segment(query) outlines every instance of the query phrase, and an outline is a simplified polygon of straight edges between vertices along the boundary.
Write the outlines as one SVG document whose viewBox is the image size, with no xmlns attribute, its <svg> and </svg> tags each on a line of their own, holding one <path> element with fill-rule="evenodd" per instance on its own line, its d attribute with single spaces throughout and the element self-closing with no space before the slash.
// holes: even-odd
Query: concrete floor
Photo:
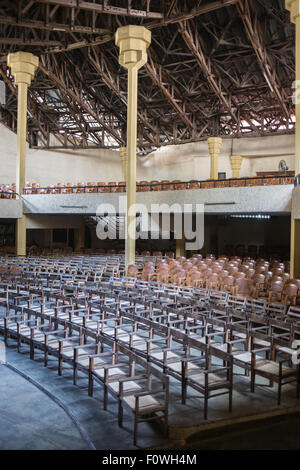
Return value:
<svg viewBox="0 0 300 470">
<path fill-rule="evenodd" d="M 276 386 L 271 388 L 261 381 L 261 386 L 257 386 L 255 395 L 250 393 L 250 378 L 239 375 L 234 377 L 233 413 L 227 412 L 228 400 L 226 396 L 210 400 L 208 422 L 203 420 L 203 401 L 194 390 L 189 390 L 187 405 L 182 405 L 180 401 L 180 383 L 171 378 L 170 413 L 169 422 L 170 426 L 169 439 L 163 438 L 159 424 L 142 423 L 139 428 L 138 448 L 133 446 L 133 421 L 130 415 L 124 414 L 124 428 L 119 428 L 117 422 L 117 402 L 110 397 L 107 411 L 103 410 L 103 394 L 100 386 L 96 386 L 94 399 L 87 396 L 87 376 L 80 374 L 77 387 L 72 384 L 72 369 L 64 364 L 63 377 L 57 375 L 57 359 L 50 357 L 48 366 L 43 368 L 43 355 L 36 351 L 35 360 L 30 360 L 28 347 L 23 344 L 21 353 L 16 352 L 15 341 L 10 341 L 6 353 L 6 361 L 42 385 L 67 410 L 69 414 L 48 396 L 21 376 L 4 365 L 0 365 L 0 449 L 82 449 L 123 450 L 141 448 L 197 449 L 214 448 L 257 448 L 267 448 L 278 441 L 288 448 L 300 448 L 300 443 L 296 437 L 300 428 L 300 418 L 290 418 L 288 412 L 300 413 L 300 400 L 295 399 L 295 386 L 283 387 L 282 406 L 276 407 Z M 294 434 L 291 440 L 287 431 L 289 418 Z M 269 423 L 270 416 L 280 412 L 276 422 Z M 270 435 L 268 429 L 272 431 L 274 438 L 265 440 L 263 438 Z M 236 430 L 236 422 L 243 422 L 242 427 Z M 263 420 L 251 421 L 259 416 L 264 416 Z"/>
<path fill-rule="evenodd" d="M 290 416 L 282 416 L 278 422 L 264 422 L 259 424 L 256 422 L 248 429 L 241 429 L 234 431 L 227 431 L 226 434 L 206 439 L 202 436 L 195 435 L 189 439 L 181 449 L 196 450 L 300 450 L 300 415 L 294 417 Z"/>
<path fill-rule="evenodd" d="M 29 359 L 27 345 L 22 346 L 22 352 L 18 354 L 12 341 L 6 350 L 6 361 L 41 385 L 54 397 L 64 405 L 82 430 L 86 439 L 82 436 L 74 423 L 63 409 L 44 393 L 22 377 L 2 364 L 0 366 L 0 450 L 7 449 L 88 449 L 95 448 L 101 450 L 127 450 L 161 445 L 167 441 L 162 437 L 159 425 L 144 423 L 139 424 L 140 436 L 137 443 L 137 447 L 133 446 L 133 420 L 131 416 L 124 413 L 124 419 L 123 428 L 119 428 L 117 421 L 117 402 L 110 398 L 107 412 L 103 410 L 103 394 L 100 386 L 95 385 L 94 399 L 88 396 L 87 377 L 82 374 L 78 374 L 78 385 L 74 386 L 72 382 L 72 369 L 64 364 L 63 376 L 57 376 L 57 360 L 51 357 L 47 367 L 43 367 L 43 355 L 36 352 L 34 361 Z"/>
</svg>

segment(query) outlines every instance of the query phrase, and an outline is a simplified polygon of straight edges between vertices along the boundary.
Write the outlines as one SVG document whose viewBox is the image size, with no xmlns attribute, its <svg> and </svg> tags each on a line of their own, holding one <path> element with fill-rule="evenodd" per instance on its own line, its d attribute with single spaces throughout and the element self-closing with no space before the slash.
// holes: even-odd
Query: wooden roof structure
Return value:
<svg viewBox="0 0 300 470">
<path fill-rule="evenodd" d="M 138 145 L 141 155 L 164 145 L 197 141 L 212 136 L 230 137 L 259 136 L 294 133 L 295 121 L 292 88 L 295 77 L 294 26 L 290 22 L 289 12 L 285 10 L 283 0 L 0 0 L 0 79 L 5 82 L 6 98 L 0 105 L 0 121 L 16 131 L 16 89 L 6 62 L 8 53 L 20 50 L 31 52 L 39 56 L 40 66 L 29 89 L 28 112 L 28 141 L 32 147 L 47 148 L 116 148 L 126 145 L 127 73 L 118 63 L 118 49 L 114 43 L 114 34 L 118 27 L 128 24 L 144 25 L 152 31 L 152 41 L 148 54 L 148 64 L 139 72 Z"/>
</svg>

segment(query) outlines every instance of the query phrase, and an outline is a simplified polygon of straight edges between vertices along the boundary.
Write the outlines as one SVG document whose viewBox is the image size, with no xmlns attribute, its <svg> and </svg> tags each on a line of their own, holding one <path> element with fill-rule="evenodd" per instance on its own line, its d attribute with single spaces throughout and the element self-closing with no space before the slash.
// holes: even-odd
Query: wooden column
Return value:
<svg viewBox="0 0 300 470">
<path fill-rule="evenodd" d="M 17 127 L 17 156 L 16 179 L 16 198 L 17 198 L 24 193 L 26 170 L 26 145 L 27 123 L 27 101 L 28 87 L 30 84 L 38 65 L 38 58 L 32 54 L 27 52 L 17 52 L 8 55 L 7 61 L 18 89 L 18 104 Z M 23 213 L 22 218 L 17 219 L 16 232 L 16 254 L 26 256 L 26 217 Z"/>
<path fill-rule="evenodd" d="M 121 147 L 119 150 L 121 160 L 122 164 L 122 177 L 123 181 L 127 181 L 126 175 L 127 171 L 127 151 L 126 147 Z"/>
<path fill-rule="evenodd" d="M 300 0 L 286 0 L 286 7 L 290 12 L 292 22 L 295 23 L 296 34 L 295 55 L 296 70 L 295 71 L 295 104 L 296 114 L 295 137 L 295 173 L 297 176 L 300 172 Z M 292 277 L 300 274 L 300 226 L 299 228 L 300 221 L 294 220 L 292 215 L 291 222 L 291 238 L 290 261 L 290 273 Z"/>
<path fill-rule="evenodd" d="M 243 158 L 242 156 L 232 156 L 230 157 L 232 172 L 232 177 L 235 178 L 239 178 L 240 174 L 240 169 L 242 164 Z"/>
<path fill-rule="evenodd" d="M 208 147 L 209 147 L 210 161 L 210 178 L 215 180 L 218 179 L 218 160 L 220 152 L 220 150 L 222 142 L 222 138 L 212 137 L 207 139 Z"/>
<path fill-rule="evenodd" d="M 138 71 L 147 61 L 147 54 L 146 50 L 149 46 L 151 41 L 151 32 L 142 26 L 131 25 L 118 28 L 115 39 L 116 45 L 120 48 L 119 63 L 128 70 L 128 96 L 127 119 L 127 168 L 126 177 L 127 199 L 126 230 L 125 253 L 125 267 L 127 271 L 128 265 L 135 263 L 136 227 L 136 156 L 137 134 L 137 101 L 138 79 Z"/>
</svg>

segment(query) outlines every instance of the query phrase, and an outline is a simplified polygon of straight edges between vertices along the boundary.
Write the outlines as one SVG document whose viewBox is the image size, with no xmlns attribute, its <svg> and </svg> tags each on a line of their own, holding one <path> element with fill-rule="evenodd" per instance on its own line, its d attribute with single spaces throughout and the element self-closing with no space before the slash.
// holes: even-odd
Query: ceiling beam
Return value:
<svg viewBox="0 0 300 470">
<path fill-rule="evenodd" d="M 178 28 L 186 45 L 197 61 L 207 81 L 212 89 L 234 121 L 238 121 L 237 117 L 233 109 L 232 98 L 230 94 L 224 89 L 221 78 L 217 74 L 216 70 L 214 70 L 212 62 L 210 58 L 206 56 L 202 48 L 200 36 L 194 23 L 190 21 L 185 23 L 180 23 Z"/>
<path fill-rule="evenodd" d="M 188 116 L 186 109 L 186 105 L 180 93 L 174 85 L 169 82 L 166 82 L 164 78 L 165 76 L 164 71 L 162 66 L 154 63 L 153 59 L 149 54 L 149 60 L 144 66 L 148 74 L 154 83 L 160 90 L 167 99 L 177 113 L 184 124 L 188 126 L 190 129 L 195 130 L 195 125 Z"/>
<path fill-rule="evenodd" d="M 159 12 L 153 12 L 145 10 L 139 10 L 131 8 L 124 8 L 107 4 L 106 2 L 98 3 L 94 3 L 85 1 L 77 0 L 37 0 L 37 2 L 45 4 L 52 4 L 75 9 L 79 9 L 87 11 L 91 11 L 104 14 L 117 15 L 136 17 L 148 18 L 163 19 L 163 14 Z"/>
<path fill-rule="evenodd" d="M 148 29 L 159 28 L 171 24 L 175 23 L 179 23 L 186 20 L 192 19 L 196 17 L 216 10 L 236 4 L 238 0 L 222 0 L 218 1 L 211 1 L 204 4 L 198 7 L 193 8 L 190 12 L 176 13 L 178 14 L 163 19 L 162 21 L 145 24 Z"/>
<path fill-rule="evenodd" d="M 121 88 L 119 77 L 112 69 L 111 65 L 101 50 L 97 48 L 97 52 L 93 47 L 88 50 L 88 58 L 90 63 L 97 72 L 103 81 L 106 85 L 119 99 L 127 108 L 127 90 Z M 156 125 L 152 124 L 147 116 L 147 110 L 141 110 L 139 107 L 138 112 L 138 117 L 145 127 L 149 129 L 155 136 L 159 135 L 160 130 Z M 153 141 L 153 137 L 149 140 Z"/>
<path fill-rule="evenodd" d="M 99 117 L 98 113 L 95 111 L 86 103 L 72 90 L 66 86 L 64 80 L 58 76 L 57 69 L 54 74 L 50 69 L 49 60 L 46 66 L 45 62 L 43 57 L 42 62 L 39 66 L 39 68 L 45 75 L 49 77 L 51 81 L 55 84 L 62 93 L 74 102 L 88 114 L 97 122 L 101 125 L 106 132 L 110 135 L 120 144 L 124 144 L 123 140 L 117 132 Z"/>
<path fill-rule="evenodd" d="M 257 21 L 253 21 L 251 17 L 250 7 L 248 1 L 248 0 L 241 1 L 239 0 L 236 7 L 244 25 L 248 38 L 251 43 L 255 53 L 263 75 L 271 90 L 275 95 L 281 107 L 285 117 L 289 120 L 290 114 L 285 101 L 285 93 L 278 82 L 275 69 L 270 63 L 267 51 L 261 39 L 261 35 L 258 26 Z"/>
<path fill-rule="evenodd" d="M 110 30 L 103 28 L 93 28 L 88 26 L 80 25 L 75 25 L 65 24 L 53 22 L 47 22 L 38 20 L 26 19 L 19 19 L 15 17 L 11 16 L 4 16 L 0 15 L 0 24 L 12 25 L 15 26 L 33 29 L 36 29 L 49 31 L 68 32 L 88 34 L 110 34 Z"/>
</svg>

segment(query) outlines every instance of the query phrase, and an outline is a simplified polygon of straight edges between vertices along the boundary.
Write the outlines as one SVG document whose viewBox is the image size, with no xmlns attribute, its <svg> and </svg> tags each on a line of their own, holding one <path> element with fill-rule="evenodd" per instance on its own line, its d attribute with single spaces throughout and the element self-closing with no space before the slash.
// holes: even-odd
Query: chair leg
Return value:
<svg viewBox="0 0 300 470">
<path fill-rule="evenodd" d="M 74 361 L 73 372 L 73 384 L 76 385 L 77 385 L 77 366 L 75 362 Z"/>
<path fill-rule="evenodd" d="M 61 376 L 62 374 L 62 364 L 63 360 L 62 362 L 62 358 L 63 357 L 59 356 L 58 363 L 58 375 Z"/>
<path fill-rule="evenodd" d="M 44 356 L 44 367 L 46 367 L 48 363 L 48 351 L 49 350 L 45 349 Z"/>
<path fill-rule="evenodd" d="M 229 392 L 229 412 L 232 412 L 232 387 L 230 387 Z"/>
<path fill-rule="evenodd" d="M 208 414 L 208 395 L 209 394 L 205 393 L 204 400 L 204 419 L 207 420 Z"/>
<path fill-rule="evenodd" d="M 118 423 L 119 427 L 122 427 L 123 421 L 123 408 L 121 399 L 119 399 L 118 408 Z"/>
<path fill-rule="evenodd" d="M 254 393 L 255 389 L 255 372 L 253 371 L 251 371 L 251 392 Z"/>
<path fill-rule="evenodd" d="M 108 389 L 106 385 L 104 385 L 104 405 L 103 403 L 104 410 L 107 410 L 108 394 Z"/>
<path fill-rule="evenodd" d="M 279 407 L 281 400 L 281 381 L 279 381 L 278 386 L 278 392 L 277 403 Z"/>
<path fill-rule="evenodd" d="M 168 407 L 165 412 L 165 417 L 164 432 L 165 437 L 168 437 Z"/>
<path fill-rule="evenodd" d="M 32 341 L 30 341 L 30 359 L 33 360 L 34 360 L 34 346 Z"/>
<path fill-rule="evenodd" d="M 93 395 L 93 378 L 91 373 L 89 373 L 89 380 L 88 391 L 88 395 L 92 397 Z"/>
<path fill-rule="evenodd" d="M 182 404 L 186 404 L 187 388 L 186 380 L 183 380 L 182 383 L 181 392 Z"/>
<path fill-rule="evenodd" d="M 137 442 L 137 438 L 138 424 L 138 418 L 136 414 L 135 413 L 134 422 L 134 438 L 133 443 L 136 447 Z"/>
</svg>

